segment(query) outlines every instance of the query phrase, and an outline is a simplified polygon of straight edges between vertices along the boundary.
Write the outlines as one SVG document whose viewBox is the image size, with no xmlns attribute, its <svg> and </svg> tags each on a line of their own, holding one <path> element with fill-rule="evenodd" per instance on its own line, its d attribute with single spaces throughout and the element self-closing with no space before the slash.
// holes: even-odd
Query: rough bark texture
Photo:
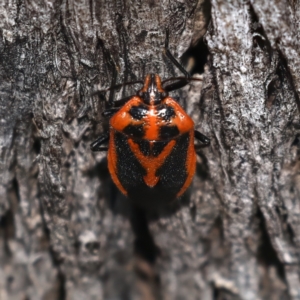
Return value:
<svg viewBox="0 0 300 300">
<path fill-rule="evenodd" d="M 174 1 L 80 0 L 39 1 L 33 0 L 3 0 L 0 4 L 0 132 L 1 176 L 0 187 L 0 300 L 29 299 L 59 300 L 104 299 L 240 299 L 245 300 L 268 299 L 300 299 L 300 174 L 299 170 L 300 142 L 299 98 L 300 90 L 300 3 L 296 0 L 207 1 L 197 0 Z M 161 253 L 152 265 L 133 247 L 135 238 L 129 222 L 130 208 L 128 201 L 113 186 L 106 167 L 105 153 L 93 154 L 88 145 L 108 127 L 101 115 L 105 104 L 93 92 L 110 86 L 113 76 L 117 74 L 119 83 L 143 78 L 148 72 L 155 72 L 166 78 L 180 74 L 163 54 L 166 27 L 170 29 L 170 51 L 196 72 L 202 72 L 207 48 L 209 53 L 201 84 L 195 83 L 174 95 L 192 116 L 198 129 L 211 138 L 211 146 L 200 151 L 197 173 L 188 195 L 178 201 L 176 209 L 162 215 L 148 216 L 150 231 Z M 115 99 L 132 94 L 136 86 L 115 92 Z M 203 35 L 206 45 L 201 42 Z"/>
</svg>

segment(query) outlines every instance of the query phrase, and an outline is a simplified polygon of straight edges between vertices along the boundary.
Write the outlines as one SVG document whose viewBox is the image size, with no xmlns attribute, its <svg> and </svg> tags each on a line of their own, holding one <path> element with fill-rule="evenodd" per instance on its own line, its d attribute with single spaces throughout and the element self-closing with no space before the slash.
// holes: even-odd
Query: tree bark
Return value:
<svg viewBox="0 0 300 300">
<path fill-rule="evenodd" d="M 0 2 L 0 121 L 1 168 L 0 193 L 0 299 L 44 299 L 196 299 L 213 300 L 300 299 L 300 174 L 299 170 L 300 144 L 299 96 L 300 90 L 300 56 L 299 37 L 300 5 L 298 0 L 224 1 L 220 0 L 132 1 L 121 0 L 107 1 L 62 0 L 58 1 L 12 0 Z M 88 145 L 108 128 L 103 116 L 104 96 L 94 93 L 109 87 L 117 77 L 117 84 L 142 79 L 150 72 L 159 74 L 163 78 L 182 75 L 163 53 L 167 27 L 170 33 L 170 52 L 193 73 L 200 72 L 203 80 L 172 94 L 193 118 L 195 127 L 211 139 L 211 145 L 199 152 L 197 172 L 189 192 L 169 211 L 152 215 L 138 215 L 139 224 L 146 224 L 141 233 L 154 240 L 155 248 L 142 245 L 148 251 L 159 250 L 155 262 L 148 261 L 134 246 L 138 237 L 137 228 L 130 224 L 131 204 L 114 187 L 106 166 L 106 153 L 92 153 Z M 114 100 L 134 94 L 138 85 L 115 90 Z"/>
</svg>

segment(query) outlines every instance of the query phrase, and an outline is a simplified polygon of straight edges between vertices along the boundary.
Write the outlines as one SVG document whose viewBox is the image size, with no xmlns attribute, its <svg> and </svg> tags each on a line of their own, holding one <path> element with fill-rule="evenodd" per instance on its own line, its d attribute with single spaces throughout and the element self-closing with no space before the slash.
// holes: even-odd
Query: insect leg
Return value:
<svg viewBox="0 0 300 300">
<path fill-rule="evenodd" d="M 183 73 L 186 78 L 190 77 L 190 75 L 184 68 L 176 59 L 171 53 L 169 49 L 169 29 L 166 29 L 166 33 L 165 46 L 164 50 L 166 55 L 179 70 Z"/>
<path fill-rule="evenodd" d="M 164 91 L 165 90 L 168 92 L 176 90 L 181 88 L 187 85 L 189 82 L 188 78 L 184 79 L 181 79 L 176 82 L 170 84 L 164 87 Z"/>
<path fill-rule="evenodd" d="M 132 94 L 131 96 L 125 97 L 119 100 L 115 101 L 114 102 L 114 107 L 119 108 L 128 102 L 133 96 Z"/>
<path fill-rule="evenodd" d="M 183 87 L 189 83 L 190 74 L 184 69 L 184 68 L 176 59 L 171 53 L 169 49 L 169 31 L 167 28 L 166 32 L 166 36 L 164 52 L 165 54 L 178 69 L 183 73 L 185 77 L 181 78 L 175 82 L 168 85 L 164 87 L 165 90 L 169 92 L 172 91 L 179 89 Z"/>
<path fill-rule="evenodd" d="M 111 83 L 111 87 L 106 90 L 110 90 L 108 102 L 108 106 L 109 108 L 114 107 L 116 107 L 124 105 L 132 96 L 122 98 L 121 100 L 114 101 L 115 95 L 115 89 L 120 87 L 124 87 L 128 85 L 137 84 L 135 83 L 143 84 L 143 81 L 138 80 L 138 81 L 125 82 L 125 83 L 120 84 L 116 85 L 119 70 L 116 64 L 111 56 L 110 57 L 110 63 L 113 67 L 112 79 Z M 125 72 L 125 74 L 125 79 L 127 76 Z M 124 89 L 123 92 L 124 94 Z"/>
<path fill-rule="evenodd" d="M 118 70 L 116 64 L 110 54 L 109 56 L 109 61 L 112 66 L 113 66 L 112 77 L 111 86 L 112 86 L 116 85 L 118 74 Z M 109 107 L 113 107 L 114 105 L 115 89 L 111 89 L 109 93 L 108 105 Z"/>
<path fill-rule="evenodd" d="M 102 114 L 103 117 L 107 118 L 111 118 L 115 113 L 119 111 L 120 108 L 118 107 L 114 107 L 112 108 L 106 109 Z"/>
<path fill-rule="evenodd" d="M 194 134 L 195 138 L 201 142 L 204 146 L 208 146 L 210 143 L 210 139 L 198 131 L 196 130 L 195 129 Z"/>
<path fill-rule="evenodd" d="M 109 149 L 106 147 L 101 147 L 101 145 L 109 141 L 109 136 L 106 132 L 105 134 L 102 134 L 97 140 L 90 144 L 90 147 L 92 151 L 106 151 Z"/>
<path fill-rule="evenodd" d="M 122 99 L 115 101 L 114 102 L 114 107 L 106 109 L 102 114 L 103 117 L 111 118 L 115 113 L 119 111 L 122 106 L 132 98 L 132 96 L 129 96 Z"/>
</svg>

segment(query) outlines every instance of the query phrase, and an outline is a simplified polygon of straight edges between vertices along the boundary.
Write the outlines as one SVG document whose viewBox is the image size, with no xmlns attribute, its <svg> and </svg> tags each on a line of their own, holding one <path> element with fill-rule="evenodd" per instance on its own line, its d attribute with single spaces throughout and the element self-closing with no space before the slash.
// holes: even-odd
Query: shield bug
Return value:
<svg viewBox="0 0 300 300">
<path fill-rule="evenodd" d="M 112 102 L 110 107 L 102 114 L 109 118 L 109 133 L 104 134 L 91 144 L 91 151 L 101 151 L 108 150 L 108 168 L 112 179 L 120 191 L 138 206 L 144 208 L 151 208 L 164 205 L 183 195 L 191 183 L 196 169 L 196 154 L 194 142 L 195 137 L 204 145 L 209 145 L 209 139 L 200 132 L 195 130 L 193 121 L 175 99 L 169 96 L 169 92 L 187 85 L 190 81 L 199 79 L 189 77 L 188 73 L 172 55 L 168 49 L 168 36 L 166 40 L 165 53 L 176 66 L 182 71 L 185 76 L 173 78 L 162 81 L 158 74 L 148 74 L 145 78 L 142 88 L 133 96 Z M 102 147 L 104 143 L 108 143 L 108 147 Z M 174 83 L 167 84 L 170 80 Z M 112 91 L 114 87 L 107 89 Z M 139 81 L 133 83 L 143 83 Z"/>
</svg>

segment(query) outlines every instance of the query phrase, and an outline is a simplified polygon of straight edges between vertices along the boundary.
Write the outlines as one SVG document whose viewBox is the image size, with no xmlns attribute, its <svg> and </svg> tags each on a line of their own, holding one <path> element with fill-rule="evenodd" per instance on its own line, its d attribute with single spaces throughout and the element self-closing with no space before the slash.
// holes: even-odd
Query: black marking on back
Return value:
<svg viewBox="0 0 300 300">
<path fill-rule="evenodd" d="M 123 130 L 124 133 L 130 136 L 137 138 L 143 138 L 144 134 L 145 134 L 143 125 L 135 125 L 129 124 L 131 125 L 126 126 Z"/>
<path fill-rule="evenodd" d="M 168 106 L 164 104 L 157 106 L 157 113 L 158 117 L 159 117 L 166 121 L 169 121 L 176 116 L 175 112 L 173 108 L 173 107 Z"/>
<path fill-rule="evenodd" d="M 166 159 L 164 163 L 157 171 L 156 175 L 160 177 L 159 183 L 167 189 L 176 190 L 177 194 L 181 188 L 184 184 L 188 175 L 186 167 L 186 162 L 188 147 L 190 142 L 190 138 L 189 133 L 184 133 L 186 134 L 181 135 L 176 139 L 176 143 L 171 153 Z"/>
<path fill-rule="evenodd" d="M 170 141 L 155 141 L 153 144 L 152 151 L 152 155 L 155 157 L 159 155 L 163 150 L 165 147 Z"/>
<path fill-rule="evenodd" d="M 138 144 L 140 150 L 144 156 L 150 156 L 151 154 L 150 146 L 150 142 L 147 140 L 141 139 L 139 140 L 134 140 L 134 143 Z"/>
<path fill-rule="evenodd" d="M 142 139 L 138 140 L 134 140 L 134 143 L 138 144 L 140 150 L 144 156 L 151 156 L 156 157 L 162 152 L 165 147 L 170 141 L 150 141 Z M 152 142 L 152 147 L 151 145 Z"/>
<path fill-rule="evenodd" d="M 159 135 L 160 139 L 170 139 L 175 137 L 179 135 L 180 133 L 177 127 L 178 126 L 161 126 L 159 131 Z"/>
<path fill-rule="evenodd" d="M 115 132 L 114 140 L 118 162 L 117 167 L 117 174 L 120 181 L 122 185 L 127 191 L 131 188 L 138 186 L 145 185 L 143 180 L 143 176 L 145 176 L 146 172 L 137 159 L 131 150 L 128 143 L 128 139 L 126 135 L 119 132 Z"/>
<path fill-rule="evenodd" d="M 140 106 L 135 106 L 131 107 L 131 110 L 130 108 L 129 113 L 134 119 L 139 120 L 140 120 L 147 115 L 148 111 L 148 109 L 146 105 L 138 105 Z"/>
<path fill-rule="evenodd" d="M 170 202 L 174 200 L 177 194 L 185 183 L 187 177 L 186 162 L 188 146 L 190 141 L 189 134 L 180 135 L 175 139 L 176 144 L 160 169 L 158 169 L 156 175 L 160 177 L 160 179 L 156 186 L 152 188 L 148 187 L 144 182 L 143 178 L 146 174 L 146 170 L 141 165 L 131 150 L 129 145 L 127 136 L 120 132 L 116 132 L 114 142 L 116 146 L 116 153 L 118 161 L 117 168 L 117 175 L 123 187 L 128 193 L 128 198 L 138 206 L 146 209 L 155 210 L 161 207 L 166 207 Z M 160 147 L 168 142 L 160 143 Z"/>
</svg>

